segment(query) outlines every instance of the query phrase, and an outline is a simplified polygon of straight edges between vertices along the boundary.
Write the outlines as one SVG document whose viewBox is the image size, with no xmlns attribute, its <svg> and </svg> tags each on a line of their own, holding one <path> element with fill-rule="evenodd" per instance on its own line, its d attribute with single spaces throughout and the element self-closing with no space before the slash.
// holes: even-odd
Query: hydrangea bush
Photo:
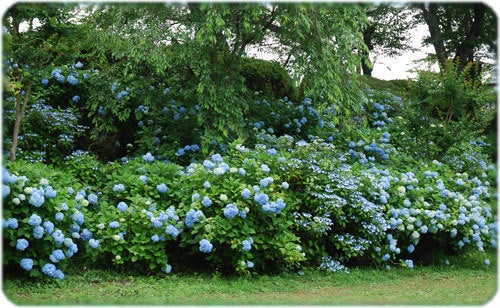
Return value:
<svg viewBox="0 0 500 308">
<path fill-rule="evenodd" d="M 20 161 L 9 165 L 11 172 L 3 167 L 2 171 L 3 207 L 2 227 L 3 235 L 3 262 L 6 272 L 17 272 L 21 269 L 28 272 L 30 276 L 39 277 L 44 274 L 53 278 L 64 279 L 64 271 L 69 265 L 71 260 L 92 237 L 92 233 L 86 227 L 86 219 L 87 207 L 98 202 L 99 197 L 94 193 L 80 186 L 75 186 L 70 177 L 62 173 L 40 163 L 27 163 Z"/>
<path fill-rule="evenodd" d="M 398 110 L 401 99 L 388 93 L 369 93 L 361 114 L 352 119 L 355 130 L 342 133 L 323 119 L 336 116 L 331 108 L 318 113 L 307 99 L 297 105 L 282 99 L 280 113 L 259 121 L 250 118 L 254 137 L 224 145 L 224 150 L 204 155 L 194 139 L 185 144 L 179 143 L 164 151 L 157 147 L 104 165 L 86 153 L 75 152 L 65 159 L 65 172 L 55 171 L 46 166 L 22 163 L 9 163 L 3 173 L 4 218 L 3 225 L 7 264 L 26 270 L 33 276 L 63 277 L 63 271 L 75 253 L 99 266 L 112 266 L 118 269 L 168 273 L 189 270 L 211 270 L 243 273 L 297 270 L 303 267 L 317 267 L 331 271 L 348 272 L 350 266 L 365 264 L 381 266 L 400 266 L 411 269 L 444 253 L 459 252 L 468 248 L 486 251 L 497 247 L 496 196 L 496 169 L 482 153 L 485 145 L 480 141 L 473 141 L 461 152 L 451 150 L 440 161 L 411 156 L 400 144 L 408 141 L 400 128 Z M 145 123 L 141 132 L 145 132 L 152 109 L 145 104 L 136 111 Z M 177 157 L 176 163 L 168 158 Z"/>
</svg>

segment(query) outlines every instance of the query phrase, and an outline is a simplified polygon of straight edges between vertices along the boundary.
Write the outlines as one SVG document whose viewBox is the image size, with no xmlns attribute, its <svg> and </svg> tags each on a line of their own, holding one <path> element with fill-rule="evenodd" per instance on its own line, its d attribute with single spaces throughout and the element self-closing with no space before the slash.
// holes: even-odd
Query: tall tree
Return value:
<svg viewBox="0 0 500 308">
<path fill-rule="evenodd" d="M 361 64 L 363 74 L 371 76 L 375 62 L 370 60 L 370 53 L 375 60 L 378 55 L 391 56 L 391 57 L 401 55 L 403 51 L 409 51 L 413 49 L 411 45 L 411 37 L 408 33 L 417 25 L 417 20 L 413 18 L 414 10 L 407 6 L 388 4 L 370 4 L 366 3 L 363 7 L 368 17 L 369 25 L 362 30 L 363 40 L 367 47 L 362 59 Z"/>
<path fill-rule="evenodd" d="M 12 132 L 12 145 L 10 151 L 10 159 L 15 161 L 19 134 L 23 117 L 30 102 L 36 101 L 39 96 L 35 89 L 41 85 L 35 81 L 41 79 L 39 74 L 43 68 L 51 63 L 65 61 L 74 56 L 74 48 L 73 35 L 68 35 L 74 25 L 67 22 L 72 16 L 73 5 L 36 4 L 22 3 L 9 8 L 2 19 L 5 30 L 3 37 L 3 49 L 5 59 L 4 80 L 4 94 L 14 98 L 15 122 Z"/>
<path fill-rule="evenodd" d="M 468 64 L 483 60 L 486 58 L 496 58 L 497 21 L 496 16 L 492 9 L 480 2 L 470 3 L 440 3 L 432 2 L 419 4 L 420 13 L 422 18 L 428 26 L 430 35 L 425 42 L 432 45 L 435 51 L 437 60 L 441 69 L 446 65 L 447 59 L 453 59 L 453 62 L 457 63 L 461 72 Z"/>
<path fill-rule="evenodd" d="M 182 94 L 186 100 L 196 101 L 201 106 L 199 119 L 203 126 L 206 140 L 237 137 L 241 134 L 247 96 L 240 68 L 240 60 L 252 48 L 261 48 L 278 53 L 278 57 L 285 58 L 297 80 L 307 76 L 312 76 L 307 92 L 315 95 L 316 101 L 335 105 L 339 114 L 348 114 L 357 107 L 357 85 L 349 78 L 359 63 L 358 51 L 364 48 L 359 30 L 365 26 L 366 16 L 358 6 L 328 3 L 320 4 L 301 4 L 215 3 L 157 4 L 103 5 L 90 7 L 87 22 L 94 27 L 88 39 L 99 58 L 124 65 L 129 74 L 122 76 L 126 79 L 145 77 L 149 80 L 175 87 L 177 83 L 182 83 L 182 89 L 178 87 L 177 92 Z M 95 102 L 105 98 L 96 92 L 91 100 Z M 273 47 L 268 46 L 270 41 L 274 42 Z M 117 109 L 116 114 L 125 114 Z"/>
</svg>

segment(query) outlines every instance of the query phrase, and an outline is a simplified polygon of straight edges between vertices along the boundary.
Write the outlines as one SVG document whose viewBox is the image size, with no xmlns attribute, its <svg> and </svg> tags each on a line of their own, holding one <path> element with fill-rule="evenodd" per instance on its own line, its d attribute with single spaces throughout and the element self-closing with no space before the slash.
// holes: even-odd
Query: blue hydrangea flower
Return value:
<svg viewBox="0 0 500 308">
<path fill-rule="evenodd" d="M 230 203 L 231 204 L 227 204 L 223 211 L 224 212 L 224 216 L 229 219 L 234 218 L 239 212 L 238 208 L 234 205 Z"/>
<path fill-rule="evenodd" d="M 220 167 L 216 167 L 213 172 L 214 172 L 215 175 L 222 175 L 227 172 L 226 171 L 225 169 Z"/>
<path fill-rule="evenodd" d="M 29 200 L 29 203 L 34 206 L 38 208 L 39 207 L 43 204 L 45 200 L 43 191 L 41 192 L 38 190 L 34 190 Z"/>
<path fill-rule="evenodd" d="M 122 201 L 118 203 L 117 208 L 120 212 L 124 212 L 128 209 L 128 205 L 124 202 Z"/>
<path fill-rule="evenodd" d="M 277 201 L 269 203 L 262 205 L 262 210 L 265 212 L 269 212 L 277 214 L 281 213 L 281 212 L 285 207 L 286 205 L 282 199 L 278 199 Z"/>
<path fill-rule="evenodd" d="M 198 222 L 201 217 L 203 216 L 203 212 L 201 210 L 197 210 L 191 209 L 186 213 L 186 218 L 185 222 L 187 227 L 190 228 L 194 225 L 194 223 Z"/>
<path fill-rule="evenodd" d="M 167 189 L 167 186 L 163 183 L 159 184 L 158 183 L 157 188 L 156 186 L 158 192 L 161 193 L 166 193 Z"/>
<path fill-rule="evenodd" d="M 251 249 L 251 242 L 248 240 L 243 240 L 242 243 L 242 250 L 245 251 L 250 251 Z"/>
<path fill-rule="evenodd" d="M 269 198 L 267 194 L 258 192 L 258 193 L 255 194 L 254 201 L 260 205 L 263 206 L 269 202 Z"/>
<path fill-rule="evenodd" d="M 39 226 L 42 222 L 42 218 L 38 215 L 36 214 L 32 214 L 29 219 L 28 222 L 29 225 L 35 227 L 35 226 Z"/>
<path fill-rule="evenodd" d="M 80 237 L 82 240 L 87 241 L 91 239 L 93 235 L 93 233 L 89 230 L 86 228 L 81 232 Z"/>
<path fill-rule="evenodd" d="M 154 242 L 158 242 L 160 239 L 158 235 L 157 234 L 153 234 L 155 235 L 151 236 L 151 240 Z"/>
<path fill-rule="evenodd" d="M 199 248 L 200 252 L 205 253 L 210 253 L 212 251 L 213 247 L 213 245 L 206 239 L 201 239 L 199 243 Z"/>
<path fill-rule="evenodd" d="M 123 184 L 119 183 L 121 184 L 115 184 L 113 187 L 113 191 L 115 192 L 119 192 L 124 191 L 125 188 Z"/>
<path fill-rule="evenodd" d="M 247 212 L 244 210 L 240 210 L 239 214 L 241 218 L 242 217 L 244 220 L 247 216 Z"/>
<path fill-rule="evenodd" d="M 204 196 L 201 202 L 203 206 L 208 207 L 212 204 L 212 202 L 208 196 Z"/>
<path fill-rule="evenodd" d="M 79 102 L 80 98 L 80 96 L 76 95 L 75 94 L 72 98 L 72 101 L 76 103 Z"/>
<path fill-rule="evenodd" d="M 179 235 L 180 232 L 175 226 L 171 225 L 167 225 L 165 229 L 165 233 L 175 238 Z"/>
<path fill-rule="evenodd" d="M 83 64 L 79 61 L 73 66 L 78 69 L 79 69 L 83 68 Z"/>
<path fill-rule="evenodd" d="M 64 235 L 61 230 L 57 229 L 52 233 L 52 236 L 56 245 L 62 244 L 64 241 Z"/>
<path fill-rule="evenodd" d="M 78 211 L 71 216 L 73 221 L 79 225 L 81 226 L 84 222 L 84 214 Z"/>
<path fill-rule="evenodd" d="M 41 84 L 45 86 L 47 86 L 49 82 L 49 80 L 45 78 L 41 80 Z"/>
<path fill-rule="evenodd" d="M 56 190 L 54 190 L 52 186 L 47 186 L 45 189 L 45 197 L 50 198 L 55 198 L 57 194 Z"/>
<path fill-rule="evenodd" d="M 247 261 L 247 268 L 253 268 L 254 267 L 254 263 L 251 261 Z"/>
<path fill-rule="evenodd" d="M 265 178 L 260 180 L 260 186 L 262 187 L 266 187 L 271 183 L 274 181 L 272 177 L 267 177 Z"/>
<path fill-rule="evenodd" d="M 27 271 L 30 271 L 33 267 L 34 262 L 33 261 L 31 258 L 23 258 L 22 260 L 21 258 L 20 264 L 21 268 L 22 268 Z"/>
<path fill-rule="evenodd" d="M 76 233 L 80 232 L 80 226 L 77 224 L 72 224 L 70 228 L 70 232 L 78 232 Z"/>
<path fill-rule="evenodd" d="M 55 68 L 51 73 L 51 78 L 57 77 L 56 78 L 62 73 L 61 69 L 57 68 Z"/>
<path fill-rule="evenodd" d="M 251 195 L 251 192 L 248 188 L 244 188 L 241 193 L 241 196 L 245 199 L 249 199 Z"/>
<path fill-rule="evenodd" d="M 11 190 L 9 186 L 2 184 L 2 194 L 3 198 L 5 198 L 10 194 Z"/>
<path fill-rule="evenodd" d="M 267 152 L 270 156 L 274 156 L 277 155 L 277 150 L 274 148 L 270 148 L 272 149 L 268 149 Z"/>
<path fill-rule="evenodd" d="M 90 242 L 88 242 L 90 247 L 94 249 L 98 248 L 100 244 L 99 240 L 93 239 L 93 238 L 88 241 Z"/>
<path fill-rule="evenodd" d="M 204 160 L 202 164 L 203 164 L 203 165 L 206 170 L 210 170 L 214 168 L 215 168 L 216 164 L 209 160 Z"/>
<path fill-rule="evenodd" d="M 57 212 L 55 215 L 55 220 L 58 221 L 62 221 L 64 218 L 64 214 L 60 212 Z"/>
<path fill-rule="evenodd" d="M 262 164 L 261 166 L 261 170 L 266 173 L 270 172 L 270 168 L 265 164 Z"/>
<path fill-rule="evenodd" d="M 406 265 L 406 266 L 408 269 L 412 269 L 414 268 L 413 261 L 411 260 L 406 260 L 404 261 Z"/>
<path fill-rule="evenodd" d="M 408 252 L 411 253 L 415 250 L 415 248 L 413 244 L 410 244 L 407 248 Z"/>
<path fill-rule="evenodd" d="M 90 195 L 89 193 L 87 200 L 88 200 L 90 204 L 96 204 L 98 203 L 98 199 L 97 195 L 96 195 L 92 193 Z"/>
<path fill-rule="evenodd" d="M 58 250 L 54 250 L 50 256 L 49 255 L 49 259 L 53 262 L 56 263 L 64 259 L 66 257 L 61 249 L 56 249 Z"/>
<path fill-rule="evenodd" d="M 154 160 L 154 158 L 150 152 L 147 153 L 142 156 L 142 159 L 146 162 L 153 162 Z"/>
<path fill-rule="evenodd" d="M 161 219 L 155 217 L 151 217 L 150 222 L 151 220 L 152 225 L 154 228 L 158 228 L 162 227 L 163 223 L 162 224 L 162 220 L 159 220 Z"/>
<path fill-rule="evenodd" d="M 8 220 L 5 227 L 7 227 L 13 229 L 17 229 L 18 227 L 18 220 L 16 218 L 12 218 Z"/>
<path fill-rule="evenodd" d="M 211 160 L 215 163 L 219 163 L 223 162 L 223 159 L 221 155 L 217 153 L 215 155 L 214 153 L 211 157 Z"/>
<path fill-rule="evenodd" d="M 51 235 L 53 231 L 54 233 L 54 223 L 51 221 L 45 221 L 43 224 L 43 228 L 47 234 Z"/>
<path fill-rule="evenodd" d="M 20 251 L 24 251 L 29 245 L 29 242 L 25 239 L 18 239 L 16 243 L 16 249 Z"/>
<path fill-rule="evenodd" d="M 57 76 L 57 80 L 58 82 L 63 83 L 65 82 L 65 78 L 64 75 L 61 74 Z"/>
<path fill-rule="evenodd" d="M 424 225 L 420 227 L 420 233 L 424 234 L 427 233 L 428 229 L 429 228 L 425 225 Z"/>
<path fill-rule="evenodd" d="M 33 228 L 33 235 L 35 239 L 41 239 L 43 237 L 44 233 L 44 228 L 41 226 L 37 226 Z"/>
<path fill-rule="evenodd" d="M 42 267 L 42 273 L 50 277 L 54 277 L 55 276 L 56 266 L 54 264 L 48 263 Z"/>
<path fill-rule="evenodd" d="M 198 193 L 194 193 L 191 198 L 191 202 L 199 201 L 200 199 L 200 195 Z"/>
<path fill-rule="evenodd" d="M 115 229 L 119 227 L 120 226 L 119 222 L 115 221 L 113 221 L 109 223 L 109 227 Z"/>
<path fill-rule="evenodd" d="M 120 100 L 127 96 L 128 94 L 129 96 L 129 92 L 125 90 L 123 90 L 119 92 L 116 96 L 116 98 Z"/>
<path fill-rule="evenodd" d="M 53 278 L 60 279 L 58 280 L 62 280 L 64 279 L 64 275 L 62 271 L 60 270 L 56 270 L 53 275 Z"/>
<path fill-rule="evenodd" d="M 139 178 L 140 181 L 145 183 L 148 179 L 148 177 L 144 175 L 141 175 Z"/>
<path fill-rule="evenodd" d="M 209 189 L 211 186 L 210 182 L 206 181 L 203 183 L 203 187 L 206 189 Z"/>
<path fill-rule="evenodd" d="M 162 271 L 168 274 L 171 272 L 172 268 L 172 266 L 168 264 L 166 264 L 163 268 L 162 266 Z"/>
</svg>

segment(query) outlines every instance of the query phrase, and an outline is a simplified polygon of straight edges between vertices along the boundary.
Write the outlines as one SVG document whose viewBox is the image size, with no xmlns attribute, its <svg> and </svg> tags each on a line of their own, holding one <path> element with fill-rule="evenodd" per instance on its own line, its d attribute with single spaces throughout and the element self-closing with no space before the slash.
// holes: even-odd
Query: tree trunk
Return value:
<svg viewBox="0 0 500 308">
<path fill-rule="evenodd" d="M 462 43 L 457 47 L 454 59 L 454 62 L 459 64 L 458 71 L 461 72 L 466 66 L 470 62 L 474 62 L 474 46 L 473 39 L 479 35 L 483 26 L 485 14 L 485 8 L 484 4 L 480 3 L 475 3 L 473 7 L 474 15 L 472 24 L 468 32 L 466 37 Z"/>
<path fill-rule="evenodd" d="M 363 40 L 368 49 L 367 51 L 363 50 L 362 52 L 361 59 L 361 66 L 363 75 L 371 76 L 372 75 L 373 67 L 371 64 L 369 57 L 369 53 L 373 50 L 374 46 L 372 40 L 372 35 L 375 30 L 375 26 L 372 25 L 363 30 Z"/>
<path fill-rule="evenodd" d="M 440 23 L 439 18 L 437 14 L 438 4 L 434 2 L 427 4 L 421 4 L 420 7 L 422 11 L 424 19 L 428 27 L 430 33 L 430 37 L 434 48 L 436 53 L 437 59 L 441 70 L 445 67 L 447 55 L 445 50 L 443 38 L 441 30 L 439 25 Z"/>
<path fill-rule="evenodd" d="M 361 61 L 361 66 L 363 75 L 370 76 L 372 76 L 373 67 L 367 63 L 365 62 L 365 55 Z M 367 56 L 366 56 L 367 59 L 369 57 Z M 369 62 L 369 59 L 368 60 Z"/>
<path fill-rule="evenodd" d="M 18 138 L 22 120 L 28 103 L 32 85 L 32 82 L 29 82 L 25 94 L 23 101 L 20 92 L 16 98 L 16 107 L 15 122 L 13 132 L 13 141 L 12 146 L 10 152 L 10 161 L 16 161 L 16 155 L 18 143 Z"/>
</svg>

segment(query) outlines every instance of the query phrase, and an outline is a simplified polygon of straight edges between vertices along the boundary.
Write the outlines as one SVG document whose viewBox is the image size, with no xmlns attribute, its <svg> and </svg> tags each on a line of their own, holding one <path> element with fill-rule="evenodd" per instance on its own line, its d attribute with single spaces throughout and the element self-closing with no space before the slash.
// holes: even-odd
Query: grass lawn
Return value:
<svg viewBox="0 0 500 308">
<path fill-rule="evenodd" d="M 497 287 L 497 255 L 491 254 L 491 266 L 485 266 L 483 259 L 473 258 L 450 259 L 450 265 L 417 266 L 413 269 L 394 268 L 390 270 L 366 268 L 351 268 L 349 274 L 341 273 L 329 273 L 316 270 L 305 270 L 303 275 L 288 273 L 274 276 L 264 275 L 250 277 L 240 276 L 226 277 L 204 274 L 178 275 L 134 276 L 103 270 L 86 270 L 79 273 L 67 274 L 63 281 L 34 281 L 10 278 L 3 281 L 3 292 L 8 301 L 17 305 L 319 305 L 483 305 L 491 302 L 496 295 Z"/>
</svg>

